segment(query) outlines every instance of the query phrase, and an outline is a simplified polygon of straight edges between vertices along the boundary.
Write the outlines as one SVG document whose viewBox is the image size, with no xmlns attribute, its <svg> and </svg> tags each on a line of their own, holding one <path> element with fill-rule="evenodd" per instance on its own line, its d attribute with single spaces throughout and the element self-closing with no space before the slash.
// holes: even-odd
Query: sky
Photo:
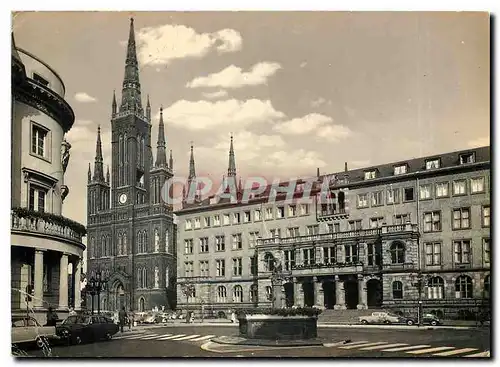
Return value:
<svg viewBox="0 0 500 367">
<path fill-rule="evenodd" d="M 71 191 L 64 203 L 63 214 L 86 225 L 86 188 L 88 163 L 94 161 L 97 126 L 101 126 L 105 166 L 110 164 L 111 101 L 114 89 L 120 102 L 130 17 L 134 18 L 144 108 L 148 93 L 153 111 L 152 146 L 155 156 L 159 110 L 163 106 L 167 145 L 173 152 L 175 175 L 187 177 L 190 145 L 193 141 L 197 174 L 220 180 L 227 172 L 230 134 L 234 135 L 237 174 L 242 177 L 259 176 L 285 179 L 315 175 L 318 167 L 321 173 L 342 171 L 346 161 L 349 168 L 359 168 L 490 144 L 490 88 L 489 17 L 487 13 L 453 12 L 446 13 L 386 12 L 87 12 L 65 13 L 31 12 L 13 16 L 13 28 L 17 46 L 33 53 L 53 67 L 64 80 L 67 99 L 75 113 L 75 123 L 65 138 L 72 144 L 70 162 L 64 179 Z"/>
</svg>

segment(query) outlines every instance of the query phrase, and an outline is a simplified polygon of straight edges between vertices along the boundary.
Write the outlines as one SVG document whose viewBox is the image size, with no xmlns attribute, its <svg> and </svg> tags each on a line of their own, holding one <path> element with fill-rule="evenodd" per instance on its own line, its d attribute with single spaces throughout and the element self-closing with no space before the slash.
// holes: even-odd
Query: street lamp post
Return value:
<svg viewBox="0 0 500 367">
<path fill-rule="evenodd" d="M 90 293 L 92 301 L 91 300 L 92 305 L 91 310 L 92 308 L 92 314 L 94 314 L 94 298 L 97 294 L 97 313 L 100 314 L 100 294 L 106 287 L 107 280 L 102 278 L 102 273 L 99 269 L 96 274 L 92 273 L 92 275 L 88 284 L 88 288 L 89 288 L 88 292 Z"/>
<path fill-rule="evenodd" d="M 412 276 L 413 280 L 416 280 L 412 285 L 417 287 L 418 291 L 418 326 L 422 326 L 423 316 L 422 318 L 423 310 L 423 303 L 422 299 L 423 287 L 425 279 L 425 276 L 421 273 L 419 272 L 417 276 Z"/>
</svg>

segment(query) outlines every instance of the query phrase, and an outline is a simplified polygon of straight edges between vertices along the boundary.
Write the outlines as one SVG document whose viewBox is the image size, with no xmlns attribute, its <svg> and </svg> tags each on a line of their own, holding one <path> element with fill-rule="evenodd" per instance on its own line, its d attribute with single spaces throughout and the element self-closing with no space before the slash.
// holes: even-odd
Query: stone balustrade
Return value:
<svg viewBox="0 0 500 367">
<path fill-rule="evenodd" d="M 54 237 L 58 237 L 64 240 L 68 240 L 73 242 L 82 243 L 82 234 L 72 228 L 68 225 L 57 223 L 34 216 L 21 216 L 12 211 L 11 212 L 11 231 L 30 232 Z"/>
</svg>

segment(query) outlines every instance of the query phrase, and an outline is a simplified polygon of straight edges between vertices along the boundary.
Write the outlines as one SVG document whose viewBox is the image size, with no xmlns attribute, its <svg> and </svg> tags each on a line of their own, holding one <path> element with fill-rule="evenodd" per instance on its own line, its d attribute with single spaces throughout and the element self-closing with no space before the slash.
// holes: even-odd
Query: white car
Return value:
<svg viewBox="0 0 500 367">
<path fill-rule="evenodd" d="M 36 342 L 40 337 L 44 337 L 50 339 L 57 339 L 56 332 L 56 328 L 53 326 L 41 326 L 34 317 L 26 316 L 18 316 L 12 318 L 11 343 L 14 344 L 18 344 Z"/>
</svg>

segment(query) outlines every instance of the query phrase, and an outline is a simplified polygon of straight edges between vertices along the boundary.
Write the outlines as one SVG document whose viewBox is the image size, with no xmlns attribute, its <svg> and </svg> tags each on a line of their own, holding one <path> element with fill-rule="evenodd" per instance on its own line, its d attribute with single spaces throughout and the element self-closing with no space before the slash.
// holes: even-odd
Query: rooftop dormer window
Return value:
<svg viewBox="0 0 500 367">
<path fill-rule="evenodd" d="M 426 161 L 426 169 L 428 170 L 432 169 L 436 169 L 440 168 L 440 159 L 438 158 L 436 159 L 431 159 Z"/>
<path fill-rule="evenodd" d="M 475 154 L 472 152 L 468 153 L 460 154 L 460 162 L 461 166 L 463 164 L 474 163 L 475 161 Z"/>
<path fill-rule="evenodd" d="M 394 167 L 394 175 L 406 174 L 408 170 L 407 169 L 407 165 L 405 164 L 401 165 L 398 165 Z"/>
<path fill-rule="evenodd" d="M 375 170 L 364 171 L 364 179 L 366 180 L 373 179 L 377 177 L 377 171 Z"/>
</svg>

